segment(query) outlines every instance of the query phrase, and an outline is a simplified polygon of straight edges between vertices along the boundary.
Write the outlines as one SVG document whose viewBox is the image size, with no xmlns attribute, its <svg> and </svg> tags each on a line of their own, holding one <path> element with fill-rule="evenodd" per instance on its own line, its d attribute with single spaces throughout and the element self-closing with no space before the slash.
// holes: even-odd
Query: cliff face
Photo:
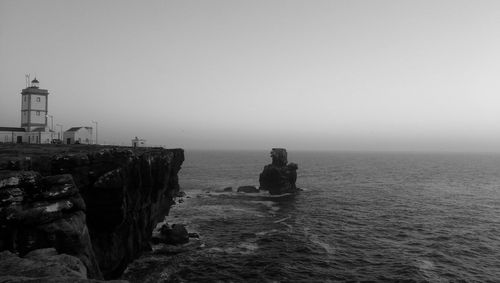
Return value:
<svg viewBox="0 0 500 283">
<path fill-rule="evenodd" d="M 0 250 L 10 250 L 22 255 L 36 249 L 54 247 L 58 252 L 76 256 L 85 264 L 89 278 L 114 278 L 119 276 L 129 263 L 140 255 L 143 250 L 147 248 L 154 226 L 167 214 L 175 196 L 179 189 L 177 174 L 184 159 L 183 149 L 143 149 L 88 147 L 59 147 L 49 146 L 36 148 L 27 146 L 22 147 L 16 146 L 19 150 L 0 148 Z"/>
</svg>

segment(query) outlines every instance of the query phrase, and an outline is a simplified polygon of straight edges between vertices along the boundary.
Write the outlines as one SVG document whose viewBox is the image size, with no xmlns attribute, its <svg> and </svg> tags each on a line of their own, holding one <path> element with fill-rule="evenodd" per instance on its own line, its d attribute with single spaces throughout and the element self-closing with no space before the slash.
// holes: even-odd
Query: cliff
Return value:
<svg viewBox="0 0 500 283">
<path fill-rule="evenodd" d="M 57 252 L 75 256 L 86 266 L 88 278 L 117 278 L 130 262 L 148 248 L 153 228 L 168 212 L 179 189 L 177 174 L 184 160 L 184 153 L 182 149 L 143 148 L 133 149 L 124 147 L 39 145 L 0 145 L 0 251 L 7 250 L 23 256 L 34 250 L 54 247 Z"/>
</svg>

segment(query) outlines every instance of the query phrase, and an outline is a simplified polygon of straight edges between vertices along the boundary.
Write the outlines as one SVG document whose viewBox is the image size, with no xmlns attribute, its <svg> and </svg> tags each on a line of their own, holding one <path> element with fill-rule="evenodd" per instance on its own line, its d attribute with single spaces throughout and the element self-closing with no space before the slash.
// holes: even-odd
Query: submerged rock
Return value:
<svg viewBox="0 0 500 283">
<path fill-rule="evenodd" d="M 237 192 L 250 193 L 257 193 L 260 191 L 254 186 L 240 186 L 239 188 L 238 186 Z"/>
<path fill-rule="evenodd" d="M 295 193 L 300 190 L 296 187 L 297 172 L 298 166 L 296 163 L 288 163 L 286 149 L 280 148 L 273 148 L 271 152 L 272 164 L 266 165 L 259 177 L 260 190 L 266 190 L 273 195 L 279 195 L 289 193 Z"/>
<path fill-rule="evenodd" d="M 218 189 L 213 192 L 219 193 L 233 192 L 231 191 L 233 191 L 232 187 L 226 187 L 222 189 Z"/>
<path fill-rule="evenodd" d="M 189 238 L 194 238 L 199 239 L 200 237 L 198 233 L 193 233 L 195 232 L 191 233 L 188 233 Z"/>
</svg>

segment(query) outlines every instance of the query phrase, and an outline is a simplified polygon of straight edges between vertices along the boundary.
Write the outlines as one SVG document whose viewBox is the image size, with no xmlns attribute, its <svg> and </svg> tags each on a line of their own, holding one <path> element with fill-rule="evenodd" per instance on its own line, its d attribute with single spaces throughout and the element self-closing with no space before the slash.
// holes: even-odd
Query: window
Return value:
<svg viewBox="0 0 500 283">
<path fill-rule="evenodd" d="M 24 102 L 26 102 L 26 96 L 24 96 Z"/>
<path fill-rule="evenodd" d="M 40 111 L 36 111 L 36 115 L 39 116 L 40 116 Z"/>
<path fill-rule="evenodd" d="M 37 97 L 36 101 L 39 102 L 40 102 L 40 97 Z"/>
</svg>

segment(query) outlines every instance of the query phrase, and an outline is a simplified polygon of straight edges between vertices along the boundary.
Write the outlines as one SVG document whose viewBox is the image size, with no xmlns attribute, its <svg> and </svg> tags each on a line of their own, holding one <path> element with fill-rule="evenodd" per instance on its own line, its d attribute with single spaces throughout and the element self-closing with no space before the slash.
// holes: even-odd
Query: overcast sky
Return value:
<svg viewBox="0 0 500 283">
<path fill-rule="evenodd" d="M 46 1 L 0 0 L 0 126 L 20 126 L 20 91 L 25 85 L 25 74 L 30 73 L 39 79 L 41 87 L 49 90 L 49 114 L 66 129 L 73 126 L 92 126 L 91 120 L 99 121 L 99 141 L 129 145 L 134 135 L 144 138 L 151 144 L 172 147 L 222 149 L 266 149 L 278 146 L 294 149 L 370 150 L 500 150 L 500 1 L 421 1 L 380 1 L 305 1 L 254 1 L 185 1 Z"/>
</svg>

